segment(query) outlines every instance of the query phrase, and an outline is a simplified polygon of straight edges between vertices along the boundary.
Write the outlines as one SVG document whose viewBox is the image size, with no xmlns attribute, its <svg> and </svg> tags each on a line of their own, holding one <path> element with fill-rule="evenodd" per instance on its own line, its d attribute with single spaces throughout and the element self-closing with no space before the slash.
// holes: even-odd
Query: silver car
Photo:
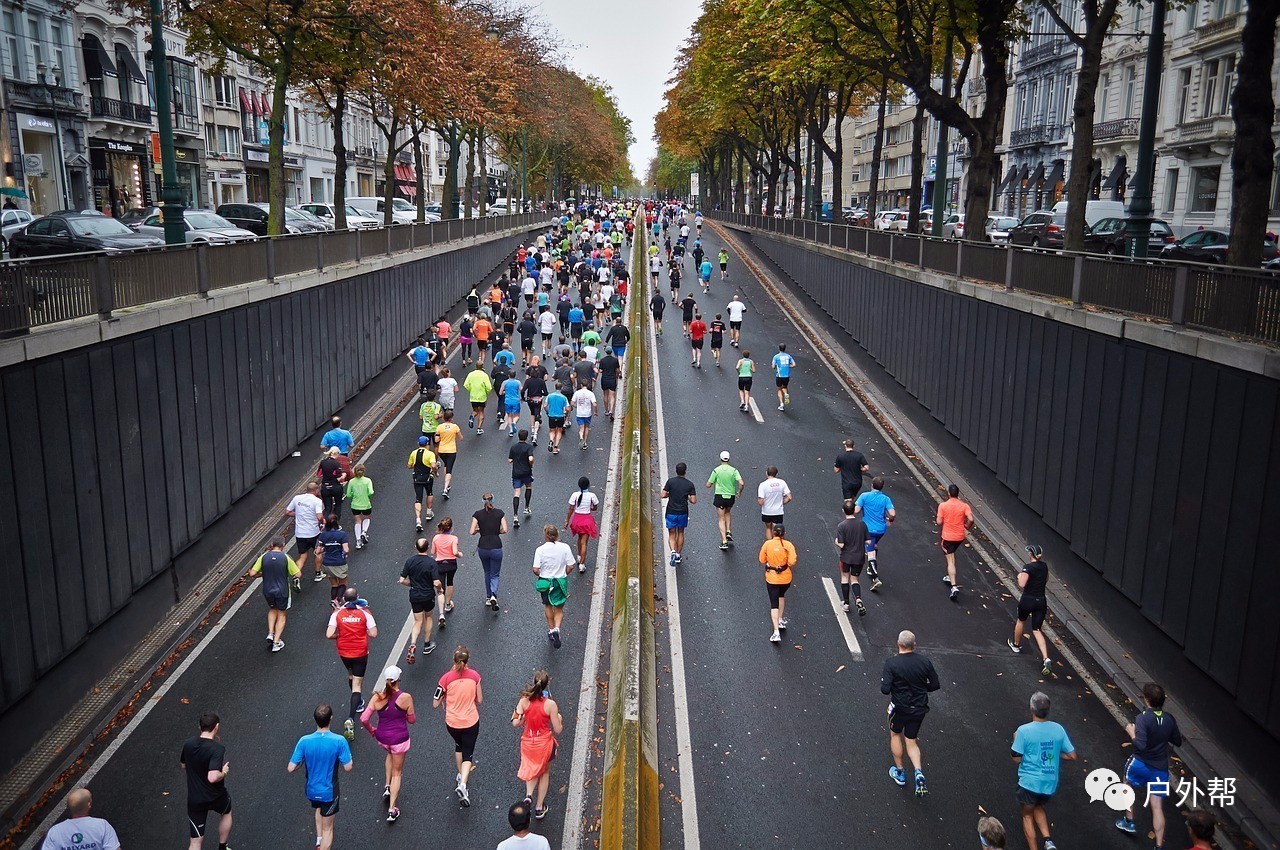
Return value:
<svg viewBox="0 0 1280 850">
<path fill-rule="evenodd" d="M 237 227 L 224 218 L 208 210 L 185 210 L 183 219 L 187 244 L 224 244 L 240 241 L 250 241 L 257 238 L 252 232 Z M 163 237 L 165 231 L 159 214 L 148 217 L 136 230 L 140 233 Z"/>
<path fill-rule="evenodd" d="M 1020 223 L 1019 218 L 1000 215 L 989 215 L 986 221 L 985 231 L 989 240 L 995 244 L 1009 244 L 1009 230 Z"/>
<path fill-rule="evenodd" d="M 10 236 L 24 228 L 36 218 L 27 210 L 10 208 L 0 212 L 0 254 L 4 253 L 7 248 L 7 241 Z"/>
<path fill-rule="evenodd" d="M 382 223 L 380 219 L 349 205 L 344 205 L 348 229 L 367 229 L 379 227 Z M 329 203 L 310 203 L 301 205 L 299 209 L 312 215 L 331 225 L 336 223 L 336 205 Z"/>
</svg>

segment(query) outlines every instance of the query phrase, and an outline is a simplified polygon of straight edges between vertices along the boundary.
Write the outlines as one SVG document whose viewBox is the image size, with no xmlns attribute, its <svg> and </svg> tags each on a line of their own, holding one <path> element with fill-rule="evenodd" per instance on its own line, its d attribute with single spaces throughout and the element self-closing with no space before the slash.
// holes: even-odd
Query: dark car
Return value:
<svg viewBox="0 0 1280 850">
<path fill-rule="evenodd" d="M 1113 255 L 1124 255 L 1126 251 L 1126 240 L 1133 231 L 1131 219 L 1110 217 L 1099 220 L 1087 230 L 1084 239 L 1084 250 Z M 1171 227 L 1164 220 L 1151 220 L 1148 252 L 1153 255 L 1166 245 L 1174 243 L 1176 239 Z"/>
<path fill-rule="evenodd" d="M 1217 264 L 1224 264 L 1230 239 L 1229 233 L 1219 230 L 1206 229 L 1195 231 L 1165 247 L 1158 256 L 1163 259 L 1178 259 Z M 1276 258 L 1279 252 L 1275 241 L 1265 237 L 1262 255 L 1264 263 Z"/>
<path fill-rule="evenodd" d="M 1028 214 L 1017 226 L 1010 229 L 1008 233 L 1008 242 L 1013 245 L 1028 246 L 1035 248 L 1062 249 L 1064 240 L 1066 219 L 1065 214 L 1055 214 L 1047 209 Z"/>
<path fill-rule="evenodd" d="M 254 203 L 246 204 L 233 203 L 220 205 L 215 213 L 231 222 L 234 226 L 251 232 L 259 236 L 266 236 L 269 205 L 265 203 Z M 286 207 L 284 233 L 295 233 L 328 230 L 324 224 L 310 219 L 297 211 Z"/>
<path fill-rule="evenodd" d="M 88 214 L 72 212 L 58 212 L 39 218 L 9 239 L 10 256 L 17 258 L 100 251 L 114 252 L 129 249 L 164 246 L 164 239 L 137 233 L 117 220 L 100 214 Z"/>
</svg>

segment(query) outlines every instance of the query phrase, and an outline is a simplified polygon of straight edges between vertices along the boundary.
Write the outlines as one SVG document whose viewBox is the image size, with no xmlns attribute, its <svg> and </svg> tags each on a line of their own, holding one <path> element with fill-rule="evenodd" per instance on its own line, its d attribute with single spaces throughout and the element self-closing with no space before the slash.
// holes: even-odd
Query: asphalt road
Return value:
<svg viewBox="0 0 1280 850">
<path fill-rule="evenodd" d="M 574 739 L 594 570 L 571 577 L 561 650 L 551 648 L 530 568 L 545 522 L 563 526 L 569 496 L 584 473 L 603 498 L 610 432 L 607 419 L 599 418 L 588 451 L 578 451 L 575 438 L 567 437 L 562 455 L 549 455 L 544 438 L 536 450 L 534 513 L 506 537 L 499 614 L 484 608 L 480 566 L 467 528 L 487 489 L 510 518 L 509 437 L 493 420 L 492 399 L 483 437 L 466 428 L 466 400 L 460 393 L 459 423 L 464 429 L 449 502 L 441 502 L 437 483 L 436 522 L 449 515 L 462 539 L 463 559 L 457 576 L 456 607 L 444 632 L 435 632 L 439 648 L 410 667 L 404 663 L 404 643 L 396 643 L 409 612 L 407 590 L 396 582 L 404 559 L 414 552 L 413 493 L 406 460 L 420 433 L 416 402 L 365 462 L 376 489 L 369 547 L 351 554 L 351 575 L 378 621 L 380 636 L 372 641 L 366 697 L 390 657 L 405 669 L 402 686 L 415 697 L 418 715 L 405 768 L 398 823 L 386 825 L 382 798 L 384 753 L 358 725 L 352 773 L 341 776 L 342 800 L 334 846 L 386 846 L 415 839 L 452 846 L 492 847 L 509 835 L 506 808 L 525 794 L 517 775 L 519 734 L 508 722 L 519 693 L 537 669 L 548 669 L 566 726 L 553 770 L 549 816 L 536 829 L 560 845 L 570 763 L 583 742 Z M 347 712 L 345 672 L 324 632 L 330 612 L 327 582 L 312 584 L 309 565 L 287 621 L 285 650 L 273 655 L 265 638 L 265 602 L 254 591 L 203 650 L 161 702 L 121 745 L 92 783 L 95 814 L 111 819 L 126 847 L 186 846 L 185 777 L 178 765 L 183 740 L 198 733 L 197 717 L 213 709 L 222 717 L 221 739 L 233 769 L 227 781 L 234 805 L 233 847 L 309 847 L 313 836 L 313 812 L 304 797 L 302 776 L 284 770 L 297 738 L 314 730 L 311 712 L 322 701 L 335 706 L 335 729 Z M 454 796 L 453 744 L 430 700 L 438 678 L 450 668 L 454 646 L 469 646 L 473 667 L 482 674 L 481 731 L 470 788 L 472 808 L 460 808 Z M 204 846 L 216 846 L 216 817 L 212 817 Z M 597 785 L 574 790 L 590 799 Z M 597 546 L 592 543 L 588 562 L 594 565 Z M 350 529 L 350 512 L 344 509 L 344 528 Z"/>
<path fill-rule="evenodd" d="M 1006 646 L 1016 606 L 970 547 L 959 553 L 960 602 L 949 602 L 933 518 L 937 503 L 856 408 L 847 393 L 735 253 L 726 283 L 714 279 L 709 296 L 693 290 L 708 323 L 737 292 L 748 305 L 742 343 L 758 364 L 753 394 L 763 423 L 737 410 L 736 349 L 724 348 L 724 365 L 716 369 L 707 349 L 701 369 L 691 368 L 689 343 L 681 334 L 679 311 L 667 310 L 657 353 L 664 404 L 658 427 L 665 429 L 670 465 L 684 460 L 699 491 L 677 580 L 681 616 L 679 641 L 685 655 L 687 692 L 675 694 L 668 686 L 670 644 L 664 641 L 660 680 L 664 847 L 699 846 L 682 833 L 690 791 L 679 782 L 674 715 L 678 703 L 688 708 L 700 843 L 708 847 L 813 847 L 942 848 L 975 846 L 978 807 L 1000 818 L 1011 832 L 1010 847 L 1023 847 L 1009 746 L 1017 726 L 1029 720 L 1028 697 L 1041 689 L 1053 699 L 1053 717 L 1068 729 L 1081 760 L 1063 764 L 1060 788 L 1048 811 L 1059 847 L 1129 847 L 1135 841 L 1113 829 L 1114 813 L 1087 798 L 1083 778 L 1095 767 L 1123 768 L 1126 736 L 1104 706 L 1051 647 L 1055 675 L 1045 680 L 1034 648 L 1014 656 Z M 870 612 L 864 617 L 835 610 L 823 580 L 838 581 L 833 531 L 841 518 L 839 477 L 833 471 L 833 459 L 848 435 L 868 457 L 872 475 L 882 476 L 899 516 L 878 550 L 884 589 L 863 594 Z M 887 699 L 879 691 L 879 674 L 903 627 L 916 632 L 921 652 L 931 658 L 942 680 L 920 737 L 930 794 L 920 800 L 888 779 Z M 776 465 L 795 496 L 786 509 L 787 536 L 797 546 L 799 563 L 786 605 L 791 625 L 780 646 L 769 643 L 768 602 L 757 557 L 764 535 L 755 496 L 767 465 Z M 735 547 L 722 553 L 706 478 L 725 448 L 748 484 L 734 511 Z M 779 412 L 769 362 L 781 342 L 796 359 L 789 407 Z M 1169 849 L 1188 846 L 1176 819 L 1166 839 Z M 713 258 L 722 243 L 707 226 L 703 243 Z M 858 658 L 841 630 L 846 618 L 862 656 Z M 658 629 L 668 638 L 669 612 L 663 609 Z"/>
</svg>

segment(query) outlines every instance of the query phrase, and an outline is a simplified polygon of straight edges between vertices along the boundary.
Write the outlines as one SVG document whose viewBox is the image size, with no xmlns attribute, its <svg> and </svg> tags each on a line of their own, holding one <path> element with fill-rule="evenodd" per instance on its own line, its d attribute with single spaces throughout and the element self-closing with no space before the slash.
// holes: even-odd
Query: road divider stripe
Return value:
<svg viewBox="0 0 1280 850">
<path fill-rule="evenodd" d="M 864 657 L 858 640 L 847 615 L 843 610 L 843 603 L 837 592 L 834 582 L 829 576 L 823 576 L 821 580 L 825 588 L 827 596 L 831 604 L 841 631 L 851 654 L 855 660 L 862 661 Z"/>
</svg>

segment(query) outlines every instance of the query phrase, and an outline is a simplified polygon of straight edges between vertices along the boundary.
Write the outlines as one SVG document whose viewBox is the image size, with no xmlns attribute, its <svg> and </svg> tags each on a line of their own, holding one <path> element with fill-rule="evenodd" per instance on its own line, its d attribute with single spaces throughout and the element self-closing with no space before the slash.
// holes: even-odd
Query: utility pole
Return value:
<svg viewBox="0 0 1280 850">
<path fill-rule="evenodd" d="M 1160 89 L 1165 37 L 1165 2 L 1152 3 L 1153 17 L 1147 52 L 1142 109 L 1140 118 L 1135 187 L 1129 209 L 1129 226 L 1126 238 L 1126 255 L 1132 259 L 1147 258 L 1153 207 L 1153 192 L 1155 133 L 1159 107 Z"/>
<path fill-rule="evenodd" d="M 163 0 L 150 0 L 150 11 L 152 34 L 152 64 L 155 77 L 155 95 L 158 117 L 161 152 L 162 180 L 161 196 L 162 204 L 162 218 L 165 240 L 168 245 L 186 245 L 182 191 L 177 179 L 172 113 L 172 91 L 167 64 L 167 57 L 163 31 L 164 23 Z"/>
<path fill-rule="evenodd" d="M 945 217 L 946 197 L 946 187 L 949 152 L 949 127 L 939 119 L 939 132 L 935 160 L 935 169 L 932 205 L 933 213 L 931 232 L 933 236 L 940 238 Z M 948 32 L 943 67 L 942 94 L 943 100 L 951 98 L 953 51 L 953 36 Z"/>
</svg>

